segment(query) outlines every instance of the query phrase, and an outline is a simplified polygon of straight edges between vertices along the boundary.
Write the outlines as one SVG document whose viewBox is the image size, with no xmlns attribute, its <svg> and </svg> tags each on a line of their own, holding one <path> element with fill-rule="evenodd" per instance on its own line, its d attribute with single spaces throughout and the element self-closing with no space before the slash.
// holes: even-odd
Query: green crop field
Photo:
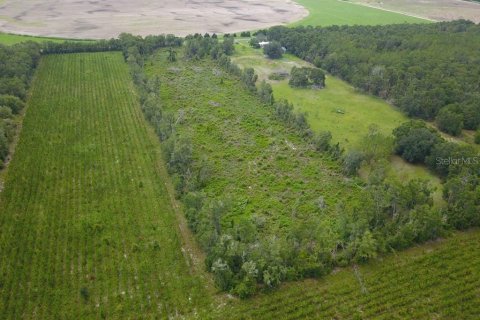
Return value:
<svg viewBox="0 0 480 320">
<path fill-rule="evenodd" d="M 295 1 L 307 8 L 311 14 L 305 18 L 292 24 L 292 26 L 305 25 L 321 26 L 336 25 L 376 25 L 400 23 L 426 23 L 430 21 L 414 17 L 397 13 L 355 4 L 347 1 L 335 0 L 297 0 Z"/>
<path fill-rule="evenodd" d="M 365 265 L 340 269 L 321 280 L 310 280 L 287 284 L 275 292 L 264 294 L 249 300 L 231 302 L 219 312 L 217 319 L 380 319 L 477 319 L 480 312 L 480 230 L 473 230 L 465 233 L 457 233 L 450 238 L 410 249 L 397 254 L 393 254 Z"/>
<path fill-rule="evenodd" d="M 167 175 L 159 153 L 159 143 L 144 121 L 127 66 L 120 53 L 96 53 L 88 54 L 52 55 L 43 57 L 32 87 L 20 140 L 13 160 L 8 170 L 5 187 L 0 197 L 0 319 L 97 319 L 170 318 L 196 312 L 211 302 L 206 281 L 192 272 L 190 252 L 179 232 L 179 220 L 172 206 Z"/>
<path fill-rule="evenodd" d="M 12 45 L 17 43 L 29 41 L 40 42 L 45 42 L 49 41 L 56 42 L 63 42 L 67 40 L 68 39 L 56 38 L 40 37 L 21 35 L 12 34 L 6 33 L 1 33 L 0 31 L 0 44 L 7 45 Z M 85 42 L 89 42 L 92 40 L 71 40 L 78 42 L 78 41 Z"/>
<path fill-rule="evenodd" d="M 293 103 L 296 110 L 307 113 L 307 120 L 314 131 L 331 131 L 334 142 L 339 142 L 341 146 L 347 149 L 357 148 L 361 146 L 362 140 L 368 133 L 370 125 L 376 125 L 382 134 L 391 135 L 393 129 L 409 119 L 401 112 L 381 99 L 360 92 L 347 83 L 331 75 L 327 76 L 325 88 L 320 90 L 311 89 L 293 88 L 288 85 L 288 79 L 280 81 L 269 81 L 268 76 L 274 72 L 283 71 L 289 73 L 292 67 L 312 66 L 310 64 L 288 53 L 281 59 L 273 60 L 265 58 L 261 50 L 252 48 L 243 40 L 236 45 L 236 52 L 232 60 L 242 67 L 253 67 L 261 80 L 265 80 L 270 82 L 274 91 L 276 99 L 286 99 Z M 408 163 L 398 157 L 392 157 L 391 163 L 395 176 L 402 180 L 417 178 L 429 179 L 436 188 L 435 199 L 440 202 L 441 196 L 440 179 L 428 171 L 425 167 Z M 338 110 L 344 112 L 339 114 Z"/>
</svg>

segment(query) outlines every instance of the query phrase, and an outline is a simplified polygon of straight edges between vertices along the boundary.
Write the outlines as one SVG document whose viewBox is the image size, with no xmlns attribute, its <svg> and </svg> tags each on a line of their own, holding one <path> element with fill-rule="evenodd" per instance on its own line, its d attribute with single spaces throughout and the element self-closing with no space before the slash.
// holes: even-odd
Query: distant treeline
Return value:
<svg viewBox="0 0 480 320">
<path fill-rule="evenodd" d="M 47 54 L 65 53 L 88 52 L 120 51 L 126 50 L 125 48 L 136 46 L 141 54 L 149 53 L 156 49 L 168 46 L 177 46 L 182 44 L 182 38 L 176 37 L 173 35 L 151 35 L 144 37 L 138 36 L 134 36 L 130 34 L 122 33 L 117 39 L 103 40 L 92 42 L 76 42 L 72 41 L 58 42 L 47 42 L 42 45 L 42 53 Z"/>
<path fill-rule="evenodd" d="M 290 52 L 343 79 L 361 90 L 388 100 L 410 116 L 430 120 L 436 119 L 441 130 L 454 135 L 459 134 L 462 128 L 473 130 L 478 129 L 480 121 L 480 26 L 468 21 L 458 21 L 416 25 L 406 24 L 383 26 L 358 26 L 300 27 L 295 28 L 273 27 L 267 31 L 268 39 L 279 41 Z"/>
<path fill-rule="evenodd" d="M 6 46 L 0 45 L 0 169 L 3 168 L 5 162 L 9 154 L 10 146 L 17 131 L 17 120 L 18 115 L 25 105 L 29 86 L 33 75 L 40 58 L 40 45 L 33 42 L 26 42 L 10 46 Z"/>
</svg>

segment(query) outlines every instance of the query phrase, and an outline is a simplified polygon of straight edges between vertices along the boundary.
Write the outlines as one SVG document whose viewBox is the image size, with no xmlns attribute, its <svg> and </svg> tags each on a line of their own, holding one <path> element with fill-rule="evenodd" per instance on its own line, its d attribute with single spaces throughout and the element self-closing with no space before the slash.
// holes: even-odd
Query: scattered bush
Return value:
<svg viewBox="0 0 480 320">
<path fill-rule="evenodd" d="M 480 129 L 478 129 L 475 134 L 474 138 L 474 142 L 477 144 L 480 144 Z"/>
<path fill-rule="evenodd" d="M 424 163 L 427 156 L 429 156 L 431 151 L 435 145 L 441 141 L 441 139 L 437 132 L 433 129 L 427 128 L 424 122 L 420 121 L 411 121 L 401 125 L 401 126 L 395 129 L 393 133 L 395 137 L 395 152 L 409 162 L 416 163 Z"/>
<path fill-rule="evenodd" d="M 270 80 L 280 81 L 285 79 L 289 76 L 288 72 L 284 71 L 280 71 L 278 72 L 274 72 L 269 75 L 268 78 Z"/>
<path fill-rule="evenodd" d="M 361 166 L 362 162 L 365 160 L 365 156 L 362 152 L 355 150 L 350 150 L 343 158 L 343 170 L 345 174 L 350 175 L 356 175 Z"/>
<path fill-rule="evenodd" d="M 325 87 L 325 73 L 321 70 L 316 68 L 312 68 L 302 67 L 301 68 L 293 67 L 291 71 L 290 79 L 288 84 L 293 87 L 301 87 L 314 86 L 318 88 L 322 88 Z"/>
<path fill-rule="evenodd" d="M 463 127 L 463 120 L 461 115 L 454 112 L 447 108 L 442 108 L 437 115 L 436 120 L 437 125 L 440 130 L 451 135 L 456 136 L 460 135 L 462 131 Z"/>
<path fill-rule="evenodd" d="M 13 118 L 12 110 L 8 107 L 4 106 L 0 106 L 0 119 L 9 119 Z"/>
<path fill-rule="evenodd" d="M 283 49 L 280 43 L 276 41 L 272 41 L 270 42 L 264 46 L 263 50 L 264 54 L 268 56 L 271 59 L 278 59 L 282 58 L 283 54 Z"/>
</svg>

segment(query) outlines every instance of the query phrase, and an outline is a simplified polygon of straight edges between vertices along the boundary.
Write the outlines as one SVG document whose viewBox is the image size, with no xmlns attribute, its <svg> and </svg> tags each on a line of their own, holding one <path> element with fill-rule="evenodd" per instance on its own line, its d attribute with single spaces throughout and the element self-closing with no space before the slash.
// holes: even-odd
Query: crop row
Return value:
<svg viewBox="0 0 480 320">
<path fill-rule="evenodd" d="M 162 164 L 158 154 L 159 147 L 149 130 L 140 111 L 127 68 L 120 53 L 87 54 L 57 55 L 44 57 L 34 83 L 21 138 L 0 202 L 0 308 L 5 319 L 87 318 L 105 316 L 123 318 L 141 314 L 165 318 L 170 315 L 190 313 L 209 299 L 203 292 L 202 281 L 191 275 L 181 250 L 181 241 L 177 233 L 176 221 L 164 183 L 158 169 Z"/>
<path fill-rule="evenodd" d="M 237 319 L 346 319 L 354 318 L 365 319 L 402 319 L 406 318 L 429 319 L 434 313 L 438 319 L 473 319 L 480 313 L 480 273 L 479 240 L 480 234 L 478 230 L 462 234 L 457 234 L 450 239 L 444 240 L 441 245 L 426 245 L 435 247 L 422 250 L 416 248 L 399 254 L 395 257 L 387 257 L 381 262 L 376 262 L 360 267 L 357 276 L 351 268 L 343 270 L 322 280 L 288 284 L 277 292 L 262 295 L 254 299 L 233 303 L 222 311 L 222 316 L 228 314 Z M 360 277 L 364 288 L 360 286 L 359 278 Z"/>
</svg>

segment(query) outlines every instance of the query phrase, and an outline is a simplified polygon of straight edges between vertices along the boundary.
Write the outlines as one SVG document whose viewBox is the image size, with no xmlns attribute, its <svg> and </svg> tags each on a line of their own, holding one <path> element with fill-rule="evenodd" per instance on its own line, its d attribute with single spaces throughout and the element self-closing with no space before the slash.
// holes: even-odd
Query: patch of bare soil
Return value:
<svg viewBox="0 0 480 320">
<path fill-rule="evenodd" d="M 256 29 L 292 22 L 307 16 L 309 11 L 291 0 L 112 0 L 5 0 L 0 6 L 0 31 L 32 35 L 95 39 L 116 37 L 123 32 L 142 35 L 170 33 L 182 36 L 193 33 L 218 33 L 235 32 Z"/>
<path fill-rule="evenodd" d="M 414 16 L 421 17 L 437 21 L 449 21 L 459 19 L 463 19 L 470 20 L 476 23 L 480 23 L 480 3 L 460 0 L 354 0 L 355 3 L 362 4 L 391 11 L 398 12 Z"/>
</svg>

